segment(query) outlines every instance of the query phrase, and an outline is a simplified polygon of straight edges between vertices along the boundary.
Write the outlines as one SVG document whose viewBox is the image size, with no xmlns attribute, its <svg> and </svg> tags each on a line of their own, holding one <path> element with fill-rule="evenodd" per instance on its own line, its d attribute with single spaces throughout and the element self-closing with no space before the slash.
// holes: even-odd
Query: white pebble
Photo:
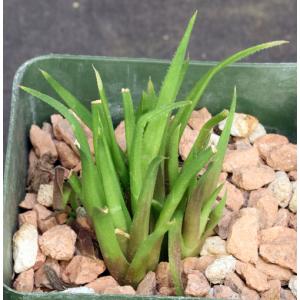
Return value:
<svg viewBox="0 0 300 300">
<path fill-rule="evenodd" d="M 63 291 L 63 293 L 78 294 L 94 294 L 95 292 L 95 290 L 91 288 L 83 286 L 79 287 L 69 288 Z"/>
<path fill-rule="evenodd" d="M 266 135 L 266 131 L 263 125 L 259 123 L 253 132 L 250 134 L 249 139 L 252 144 L 253 144 L 256 139 L 262 136 Z"/>
<path fill-rule="evenodd" d="M 223 283 L 224 280 L 227 275 L 235 270 L 236 263 L 236 259 L 232 256 L 230 255 L 228 256 L 224 256 L 217 259 L 211 264 L 207 267 L 205 271 L 205 275 L 210 282 L 214 284 Z"/>
<path fill-rule="evenodd" d="M 251 134 L 253 133 L 257 126 L 259 124 L 257 119 L 253 116 L 241 113 L 235 113 L 234 116 L 233 124 L 232 125 L 230 134 L 233 136 L 238 137 L 247 137 Z M 218 126 L 220 130 L 224 130 L 227 118 L 226 119 L 220 122 Z"/>
<path fill-rule="evenodd" d="M 292 213 L 297 213 L 297 182 L 292 182 L 293 192 L 291 199 L 289 203 L 289 207 L 290 211 L 294 212 Z"/>
<path fill-rule="evenodd" d="M 226 250 L 226 244 L 225 240 L 223 240 L 218 236 L 211 236 L 213 237 L 208 237 L 205 241 L 200 254 L 201 256 L 208 255 L 228 255 L 227 251 Z"/>
<path fill-rule="evenodd" d="M 278 200 L 278 205 L 283 208 L 287 207 L 291 198 L 292 194 L 292 185 L 287 174 L 286 173 L 282 171 L 278 171 L 275 175 L 275 180 L 271 183 L 270 184 L 268 188 L 272 193 L 274 197 Z"/>
<path fill-rule="evenodd" d="M 296 277 L 295 275 L 291 277 L 289 281 L 288 286 L 296 298 L 297 296 L 297 275 Z"/>
<path fill-rule="evenodd" d="M 24 223 L 17 232 L 13 235 L 13 248 L 14 270 L 16 273 L 20 273 L 29 269 L 35 265 L 36 259 L 38 251 L 38 232 L 36 227 L 28 223 Z"/>
<path fill-rule="evenodd" d="M 41 184 L 39 188 L 37 198 L 37 202 L 44 206 L 49 207 L 53 205 L 53 191 L 54 187 L 53 184 Z"/>
</svg>

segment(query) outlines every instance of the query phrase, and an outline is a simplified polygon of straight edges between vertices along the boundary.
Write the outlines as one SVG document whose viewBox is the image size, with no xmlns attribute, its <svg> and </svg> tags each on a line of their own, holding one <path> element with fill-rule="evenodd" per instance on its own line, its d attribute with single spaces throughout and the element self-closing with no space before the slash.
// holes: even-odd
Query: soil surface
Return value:
<svg viewBox="0 0 300 300">
<path fill-rule="evenodd" d="M 15 71 L 26 60 L 39 55 L 51 53 L 61 53 L 137 57 L 165 58 L 169 59 L 172 55 L 189 17 L 196 8 L 199 12 L 199 18 L 194 30 L 190 51 L 190 58 L 200 60 L 219 60 L 235 51 L 257 43 L 278 39 L 285 39 L 291 42 L 289 46 L 267 51 L 257 55 L 249 60 L 257 62 L 296 62 L 296 0 L 250 0 L 246 1 L 236 0 L 201 0 L 166 0 L 162 1 L 134 0 L 63 0 L 40 1 L 32 0 L 4 0 L 4 148 L 6 148 L 12 82 Z"/>
</svg>

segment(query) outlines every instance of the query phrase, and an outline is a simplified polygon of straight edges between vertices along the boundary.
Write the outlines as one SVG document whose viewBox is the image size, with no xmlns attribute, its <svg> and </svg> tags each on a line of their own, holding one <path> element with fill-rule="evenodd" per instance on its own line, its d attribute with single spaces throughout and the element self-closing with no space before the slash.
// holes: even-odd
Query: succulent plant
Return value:
<svg viewBox="0 0 300 300">
<path fill-rule="evenodd" d="M 90 112 L 78 99 L 46 72 L 42 71 L 44 77 L 65 103 L 31 88 L 22 86 L 23 90 L 53 107 L 68 120 L 74 131 L 82 165 L 81 177 L 73 173 L 69 178 L 68 183 L 86 210 L 93 223 L 103 258 L 110 273 L 121 283 L 128 283 L 136 286 L 149 270 L 155 269 L 163 251 L 168 251 L 170 267 L 177 294 L 182 294 L 182 286 L 180 272 L 180 260 L 185 257 L 198 255 L 205 238 L 210 235 L 220 219 L 226 202 L 226 193 L 219 202 L 218 197 L 223 185 L 218 183 L 222 165 L 228 142 L 236 105 L 236 90 L 234 90 L 230 109 L 221 112 L 207 121 L 201 129 L 189 155 L 182 165 L 179 163 L 178 146 L 184 130 L 192 113 L 214 75 L 230 64 L 253 54 L 258 51 L 286 43 L 285 41 L 277 41 L 261 44 L 236 53 L 215 66 L 199 79 L 183 101 L 175 101 L 189 65 L 186 55 L 189 40 L 196 18 L 196 12 L 190 20 L 158 93 L 156 92 L 151 79 L 143 93 L 138 107 L 134 107 L 129 89 L 122 89 L 127 150 L 123 152 L 117 144 L 104 86 L 99 73 L 93 65 L 99 92 L 99 100 L 91 102 Z M 227 119 L 219 141 L 215 148 L 209 145 L 210 136 L 214 127 L 223 119 Z M 94 157 L 92 154 L 80 120 L 93 131 Z M 202 170 L 206 170 L 200 177 L 198 173 Z M 64 189 L 64 193 L 70 194 L 70 190 Z"/>
</svg>

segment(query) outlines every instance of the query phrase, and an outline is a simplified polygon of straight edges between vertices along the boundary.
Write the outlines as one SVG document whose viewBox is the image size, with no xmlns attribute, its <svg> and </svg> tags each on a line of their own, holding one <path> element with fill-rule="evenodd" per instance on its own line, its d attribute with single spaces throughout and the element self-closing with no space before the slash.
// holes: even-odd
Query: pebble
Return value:
<svg viewBox="0 0 300 300">
<path fill-rule="evenodd" d="M 289 281 L 288 286 L 292 292 L 295 297 L 297 297 L 297 276 L 294 275 L 294 277 L 293 275 Z"/>
<path fill-rule="evenodd" d="M 75 251 L 76 234 L 69 226 L 65 225 L 57 225 L 46 231 L 40 238 L 39 241 L 40 248 L 43 253 L 47 256 L 49 256 L 54 259 L 61 260 L 69 260 L 72 258 Z"/>
<path fill-rule="evenodd" d="M 294 182 L 292 184 L 293 189 L 293 193 L 289 203 L 289 210 L 294 213 L 297 213 L 297 184 L 298 183 Z"/>
<path fill-rule="evenodd" d="M 249 139 L 252 144 L 253 144 L 255 140 L 265 135 L 266 135 L 266 131 L 263 125 L 259 123 L 251 134 L 249 135 Z"/>
<path fill-rule="evenodd" d="M 95 280 L 99 275 L 103 273 L 106 269 L 105 265 L 103 261 L 99 259 L 94 259 L 89 257 L 78 255 L 76 257 L 75 255 L 67 266 L 64 271 L 64 275 L 68 277 L 69 278 L 69 282 L 75 284 L 83 284 L 91 282 Z"/>
<path fill-rule="evenodd" d="M 138 295 L 146 295 L 144 296 L 155 295 L 156 293 L 156 276 L 155 272 L 150 272 L 152 271 L 148 272 L 144 278 L 139 284 L 136 291 Z"/>
<path fill-rule="evenodd" d="M 24 200 L 19 204 L 19 207 L 26 209 L 33 209 L 33 208 L 37 202 L 37 194 L 33 193 L 26 193 Z"/>
<path fill-rule="evenodd" d="M 269 283 L 269 289 L 261 294 L 261 300 L 280 299 L 281 284 L 279 280 L 270 280 Z"/>
<path fill-rule="evenodd" d="M 132 286 L 126 285 L 128 286 L 115 286 L 107 287 L 103 292 L 103 294 L 120 295 L 135 295 L 136 293 Z"/>
<path fill-rule="evenodd" d="M 91 288 L 88 287 L 83 286 L 79 287 L 69 288 L 61 292 L 64 292 L 62 293 L 77 294 L 93 294 L 96 292 Z"/>
<path fill-rule="evenodd" d="M 194 272 L 188 274 L 187 276 L 187 280 L 186 287 L 184 292 L 186 296 L 201 297 L 203 297 L 207 295 L 210 289 L 210 286 L 205 276 L 199 271 L 192 271 Z"/>
<path fill-rule="evenodd" d="M 208 237 L 205 241 L 201 250 L 200 256 L 210 255 L 228 255 L 227 251 L 226 250 L 226 242 L 223 240 L 218 236 L 211 236 L 213 237 Z"/>
<path fill-rule="evenodd" d="M 38 229 L 43 233 L 55 226 L 57 225 L 57 222 L 55 217 L 54 216 L 52 217 L 50 216 L 54 213 L 39 203 L 34 206 L 33 210 L 36 211 L 37 215 L 37 219 Z"/>
<path fill-rule="evenodd" d="M 266 166 L 250 166 L 248 167 L 241 168 L 233 170 L 232 182 L 239 187 L 243 189 L 248 191 L 258 189 L 272 182 L 275 178 L 275 172 L 270 167 Z"/>
<path fill-rule="evenodd" d="M 179 145 L 179 153 L 182 159 L 185 160 L 186 160 L 197 138 L 198 134 L 198 132 L 197 131 L 192 129 L 188 126 L 187 125 L 182 135 Z"/>
<path fill-rule="evenodd" d="M 267 134 L 257 139 L 256 139 L 254 143 L 254 146 L 257 147 L 258 151 L 259 151 L 260 155 L 265 160 L 269 152 L 274 147 L 285 144 L 288 144 L 289 141 L 288 140 L 285 136 L 277 134 Z"/>
<path fill-rule="evenodd" d="M 17 274 L 25 271 L 33 267 L 36 261 L 38 250 L 38 232 L 36 227 L 30 224 L 26 223 L 25 222 L 13 236 L 13 250 L 14 266 L 14 270 Z"/>
<path fill-rule="evenodd" d="M 267 164 L 275 170 L 279 170 L 289 172 L 289 171 L 293 171 L 297 169 L 297 149 L 296 145 L 289 143 L 290 144 L 285 144 L 277 146 L 271 149 L 268 153 L 266 157 L 266 160 Z"/>
<path fill-rule="evenodd" d="M 123 121 L 122 120 L 116 128 L 115 131 L 115 135 L 118 146 L 119 145 L 123 152 L 127 151 L 126 150 L 126 143 L 125 126 L 125 122 Z"/>
<path fill-rule="evenodd" d="M 259 217 L 257 209 L 253 208 L 245 208 L 240 211 L 239 215 L 236 220 L 232 224 L 228 235 L 227 242 L 227 249 L 228 253 L 232 254 L 237 258 L 245 262 L 251 262 L 255 263 L 258 258 L 258 239 L 259 221 Z"/>
<path fill-rule="evenodd" d="M 214 284 L 223 283 L 224 280 L 227 275 L 235 270 L 236 259 L 233 256 L 229 255 L 230 256 L 225 256 L 218 258 L 211 264 L 207 267 L 205 271 L 205 275 L 210 282 Z"/>
<path fill-rule="evenodd" d="M 200 130 L 207 121 L 212 117 L 207 108 L 203 107 L 203 108 L 197 111 L 194 110 L 192 113 L 188 122 L 188 125 L 193 129 L 198 131 L 199 132 Z"/>
<path fill-rule="evenodd" d="M 257 290 L 255 291 L 261 292 L 265 291 L 269 289 L 269 284 L 267 278 L 267 276 L 262 272 L 256 269 L 253 265 L 249 263 L 237 262 L 236 268 L 236 272 L 242 276 L 245 280 L 247 285 L 251 288 Z"/>
<path fill-rule="evenodd" d="M 76 167 L 80 162 L 80 160 L 78 156 L 65 142 L 59 141 L 55 141 L 55 145 L 57 150 L 59 159 L 62 166 L 68 169 L 72 169 Z"/>
<path fill-rule="evenodd" d="M 239 294 L 233 291 L 230 287 L 223 285 L 215 285 L 213 288 L 213 294 L 212 296 L 216 299 L 227 299 L 236 300 L 240 300 L 240 298 Z"/>
<path fill-rule="evenodd" d="M 32 268 L 30 269 L 22 272 L 18 275 L 13 284 L 13 288 L 18 291 L 21 292 L 26 292 L 28 293 L 33 291 L 34 285 L 34 272 Z"/>
<path fill-rule="evenodd" d="M 51 207 L 53 204 L 53 191 L 54 187 L 53 184 L 41 184 L 39 188 L 37 198 L 37 202 L 46 207 Z"/>
<path fill-rule="evenodd" d="M 91 288 L 97 293 L 103 293 L 104 290 L 108 287 L 118 286 L 119 285 L 115 279 L 111 276 L 102 276 L 98 278 L 85 285 L 86 287 Z"/>
<path fill-rule="evenodd" d="M 260 241 L 259 252 L 262 258 L 271 263 L 276 264 L 282 267 L 290 269 L 294 272 L 296 272 L 296 238 L 297 234 L 295 230 L 290 228 L 277 226 L 271 228 L 265 229 L 260 232 Z"/>
<path fill-rule="evenodd" d="M 233 123 L 231 129 L 231 135 L 237 137 L 247 137 L 252 134 L 258 125 L 259 124 L 257 119 L 253 116 L 241 113 L 235 113 Z M 219 130 L 224 130 L 227 118 L 219 123 Z"/>
<path fill-rule="evenodd" d="M 274 181 L 268 186 L 268 188 L 272 193 L 274 197 L 278 200 L 278 205 L 283 208 L 287 207 L 291 198 L 292 194 L 292 185 L 290 181 L 289 180 L 288 176 L 285 172 L 279 171 L 277 172 L 276 172 Z"/>
<path fill-rule="evenodd" d="M 36 211 L 32 210 L 29 210 L 29 211 L 22 213 L 18 215 L 19 226 L 21 226 L 26 223 L 30 224 L 36 227 L 37 229 L 37 215 Z"/>
</svg>

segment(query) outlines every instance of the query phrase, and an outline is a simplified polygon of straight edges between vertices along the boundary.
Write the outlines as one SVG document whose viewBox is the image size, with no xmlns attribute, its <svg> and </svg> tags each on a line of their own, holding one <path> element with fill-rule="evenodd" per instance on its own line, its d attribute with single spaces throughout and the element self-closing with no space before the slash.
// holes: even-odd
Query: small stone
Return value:
<svg viewBox="0 0 300 300">
<path fill-rule="evenodd" d="M 116 140 L 118 144 L 124 153 L 126 150 L 126 144 L 125 127 L 125 122 L 123 121 L 122 120 L 118 126 L 117 126 L 115 130 L 115 134 Z"/>
<path fill-rule="evenodd" d="M 241 113 L 235 113 L 234 116 L 233 124 L 232 125 L 230 134 L 233 136 L 238 137 L 247 137 L 252 134 L 258 125 L 259 124 L 257 119 L 253 116 Z M 222 130 L 224 129 L 226 123 L 226 119 L 219 123 L 219 129 Z"/>
<path fill-rule="evenodd" d="M 60 212 L 56 214 L 55 217 L 56 220 L 59 225 L 61 225 L 65 224 L 68 220 L 68 213 L 64 212 Z"/>
<path fill-rule="evenodd" d="M 279 280 L 285 284 L 287 283 L 293 274 L 290 270 L 282 267 L 278 265 L 269 263 L 260 258 L 259 258 L 255 265 L 256 269 L 264 273 L 268 278 L 268 280 Z"/>
<path fill-rule="evenodd" d="M 297 230 L 297 214 L 295 214 L 291 213 L 290 216 L 289 222 L 288 225 L 289 227 L 295 230 Z"/>
<path fill-rule="evenodd" d="M 208 237 L 205 241 L 200 254 L 201 256 L 210 255 L 228 255 L 228 254 L 226 250 L 226 242 L 223 240 L 218 236 L 211 236 L 213 237 Z"/>
<path fill-rule="evenodd" d="M 260 154 L 263 159 L 267 159 L 266 158 L 270 150 L 274 147 L 285 144 L 288 144 L 288 139 L 284 136 L 277 134 L 268 134 L 256 139 L 254 143 L 254 146 L 256 146 Z"/>
<path fill-rule="evenodd" d="M 102 276 L 84 286 L 91 288 L 97 293 L 103 293 L 106 288 L 108 287 L 112 287 L 119 286 L 119 285 L 115 279 L 111 276 Z"/>
<path fill-rule="evenodd" d="M 290 171 L 288 174 L 290 180 L 293 181 L 297 181 L 297 172 L 295 169 L 294 171 Z"/>
<path fill-rule="evenodd" d="M 254 289 L 260 292 L 267 291 L 265 290 L 269 289 L 269 285 L 267 280 L 267 276 L 262 272 L 256 269 L 253 265 L 249 263 L 237 262 L 236 269 L 237 273 L 239 274 L 245 279 L 246 283 L 249 287 Z"/>
<path fill-rule="evenodd" d="M 297 234 L 295 230 L 290 228 L 277 226 L 271 228 L 265 229 L 260 232 L 260 243 L 259 252 L 262 257 L 267 261 L 278 265 L 282 267 L 290 269 L 296 273 L 296 238 Z"/>
<path fill-rule="evenodd" d="M 292 292 L 295 297 L 297 297 L 297 276 L 292 276 L 289 281 L 288 286 Z"/>
<path fill-rule="evenodd" d="M 290 211 L 289 213 L 288 209 L 282 208 L 278 210 L 277 216 L 275 221 L 273 225 L 273 226 L 277 226 L 288 227 L 289 222 L 290 218 Z"/>
<path fill-rule="evenodd" d="M 36 125 L 32 125 L 30 129 L 30 139 L 36 153 L 38 157 L 42 159 L 51 163 L 54 163 L 57 159 L 57 153 L 55 145 L 52 139 L 50 134 L 44 131 Z"/>
<path fill-rule="evenodd" d="M 206 256 L 196 257 L 187 257 L 182 260 L 182 264 L 183 272 L 184 274 L 188 274 L 195 270 L 202 272 L 206 271 L 204 270 L 218 257 L 207 255 Z"/>
<path fill-rule="evenodd" d="M 251 166 L 247 167 L 236 169 L 233 172 L 232 180 L 234 184 L 238 185 L 237 186 L 246 190 L 254 190 L 264 186 L 265 185 L 269 184 L 271 182 L 275 179 L 275 172 L 270 167 L 266 166 Z"/>
<path fill-rule="evenodd" d="M 39 241 L 40 249 L 45 255 L 58 260 L 68 260 L 72 258 L 75 250 L 76 234 L 69 226 L 65 225 L 56 225 L 47 231 L 40 237 Z"/>
<path fill-rule="evenodd" d="M 231 256 L 224 256 L 216 259 L 213 263 L 209 265 L 205 271 L 205 274 L 207 278 L 210 282 L 214 284 L 223 283 L 224 280 L 227 275 L 235 270 L 236 259 L 234 257 L 230 255 Z"/>
<path fill-rule="evenodd" d="M 249 135 L 249 139 L 252 144 L 253 144 L 255 140 L 265 135 L 266 135 L 266 131 L 263 125 L 259 123 L 251 134 Z"/>
<path fill-rule="evenodd" d="M 231 223 L 233 223 L 238 213 L 234 212 L 231 211 L 225 208 L 224 207 L 223 214 L 223 215 L 219 222 L 217 226 L 216 231 L 221 238 L 223 239 L 227 239 Z"/>
<path fill-rule="evenodd" d="M 292 290 L 286 289 L 281 288 L 280 295 L 280 300 L 296 300 L 296 298 L 291 291 Z"/>
<path fill-rule="evenodd" d="M 56 274 L 60 279 L 61 275 L 61 269 L 59 264 L 58 261 L 55 260 L 50 258 L 47 258 L 46 262 L 35 272 L 34 281 L 35 279 L 35 286 L 39 288 L 42 287 L 52 289 L 54 288 L 48 279 L 48 277 L 46 274 L 45 269 L 45 265 L 49 266 Z"/>
<path fill-rule="evenodd" d="M 156 293 L 156 276 L 154 272 L 148 272 L 144 278 L 139 284 L 136 291 L 138 295 L 155 295 Z"/>
<path fill-rule="evenodd" d="M 232 225 L 229 232 L 227 240 L 227 251 L 234 256 L 239 259 L 245 262 L 251 262 L 255 263 L 258 258 L 258 234 L 259 224 L 258 213 L 257 209 L 253 208 L 245 208 L 241 210 L 239 215 Z"/>
<path fill-rule="evenodd" d="M 293 190 L 293 193 L 289 203 L 289 210 L 294 213 L 297 213 L 297 187 L 295 183 Z"/>
<path fill-rule="evenodd" d="M 37 202 L 44 206 L 49 207 L 51 207 L 53 204 L 53 184 L 41 184 L 39 188 L 37 198 Z"/>
<path fill-rule="evenodd" d="M 25 223 L 19 229 L 13 236 L 13 248 L 14 270 L 17 274 L 25 271 L 33 267 L 35 263 L 37 255 L 38 249 L 38 235 L 37 228 L 31 224 Z"/>
<path fill-rule="evenodd" d="M 296 145 L 289 143 L 290 144 L 285 144 L 274 147 L 269 151 L 266 157 L 266 161 L 269 166 L 276 170 L 286 171 L 287 172 L 292 171 L 297 169 L 297 149 Z"/>
<path fill-rule="evenodd" d="M 259 189 L 251 191 L 249 195 L 248 204 L 249 207 L 256 207 L 258 200 L 263 197 L 268 196 L 273 196 L 272 192 L 270 191 L 266 188 L 259 188 Z"/>
<path fill-rule="evenodd" d="M 31 292 L 33 291 L 34 283 L 34 273 L 33 269 L 29 269 L 29 270 L 21 272 L 14 281 L 13 286 L 14 289 L 19 292 Z"/>
<path fill-rule="evenodd" d="M 19 204 L 19 207 L 26 209 L 33 209 L 33 208 L 37 202 L 37 194 L 33 193 L 26 193 L 24 200 Z"/>
<path fill-rule="evenodd" d="M 73 258 L 64 271 L 64 274 L 68 277 L 70 282 L 76 284 L 83 284 L 91 282 L 95 280 L 98 276 L 104 272 L 106 268 L 103 261 L 99 259 L 94 259 L 89 257 L 78 255 L 73 257 Z"/>
<path fill-rule="evenodd" d="M 213 297 L 216 299 L 237 299 L 239 300 L 240 298 L 239 294 L 238 294 L 231 289 L 230 287 L 223 285 L 215 285 L 213 288 Z"/>
<path fill-rule="evenodd" d="M 36 211 L 32 210 L 25 212 L 18 215 L 19 226 L 21 226 L 26 223 L 30 224 L 36 227 L 37 229 L 37 215 Z"/>
<path fill-rule="evenodd" d="M 243 167 L 254 166 L 258 165 L 259 159 L 259 155 L 258 151 L 255 147 L 251 147 L 249 148 L 237 150 L 227 150 L 223 163 L 223 165 L 222 170 L 229 173 L 232 173 L 234 169 L 242 168 Z"/>
<path fill-rule="evenodd" d="M 167 262 L 160 262 L 157 267 L 156 270 L 156 278 L 158 287 L 171 287 L 172 285 L 172 281 L 170 272 L 169 267 L 169 263 Z"/>
<path fill-rule="evenodd" d="M 271 195 L 266 195 L 266 196 L 259 198 L 259 199 L 256 204 L 256 207 L 258 211 L 259 215 L 260 228 L 262 229 L 271 227 L 274 223 L 276 221 L 278 210 L 278 202 L 276 198 Z"/>
<path fill-rule="evenodd" d="M 33 269 L 36 270 L 40 268 L 44 263 L 46 261 L 46 257 L 40 250 L 39 248 L 38 251 L 35 264 L 34 263 Z"/>
<path fill-rule="evenodd" d="M 120 295 L 135 295 L 136 293 L 132 286 L 126 285 L 128 286 L 118 286 L 108 287 L 104 290 L 103 294 Z"/>
<path fill-rule="evenodd" d="M 80 160 L 76 153 L 64 142 L 60 141 L 56 141 L 55 144 L 58 154 L 59 160 L 62 166 L 68 169 L 73 169 L 79 164 Z"/>
<path fill-rule="evenodd" d="M 186 287 L 184 292 L 186 296 L 203 297 L 207 295 L 210 289 L 210 286 L 207 280 L 203 274 L 199 271 L 193 271 L 193 273 L 188 274 L 187 277 L 187 282 Z"/>
<path fill-rule="evenodd" d="M 232 211 L 236 212 L 237 211 L 241 208 L 244 203 L 244 197 L 242 192 L 232 184 L 229 182 L 227 181 L 226 180 L 223 188 L 219 194 L 218 196 L 221 198 L 224 196 L 226 190 L 227 192 L 226 207 Z"/>
<path fill-rule="evenodd" d="M 284 208 L 288 206 L 290 200 L 292 195 L 292 185 L 286 173 L 281 171 L 275 173 L 275 180 L 270 184 L 268 188 L 272 193 L 275 198 L 277 198 L 279 206 Z"/>
<path fill-rule="evenodd" d="M 252 147 L 248 138 L 243 138 L 233 137 L 232 139 L 234 142 L 234 149 L 227 148 L 229 149 L 227 150 L 242 150 L 251 149 Z"/>
<path fill-rule="evenodd" d="M 83 286 L 79 287 L 69 288 L 61 292 L 64 292 L 62 293 L 77 294 L 93 294 L 96 292 L 91 288 L 89 288 L 85 286 Z"/>
<path fill-rule="evenodd" d="M 268 282 L 270 283 L 269 284 L 270 288 L 266 291 L 261 294 L 261 300 L 280 299 L 281 284 L 279 280 L 272 280 Z"/>
<path fill-rule="evenodd" d="M 179 153 L 180 155 L 183 160 L 186 160 L 197 138 L 198 134 L 199 133 L 195 130 L 193 130 L 188 126 L 187 125 L 182 135 L 179 145 Z"/>
<path fill-rule="evenodd" d="M 39 203 L 35 205 L 33 209 L 36 211 L 38 220 L 37 219 L 38 229 L 43 233 L 45 232 L 58 224 L 54 216 L 52 217 L 50 216 L 54 213 Z"/>
<path fill-rule="evenodd" d="M 241 279 L 235 272 L 230 272 L 226 277 L 224 283 L 224 285 L 229 287 L 235 292 L 240 294 L 245 286 L 245 284 Z"/>
<path fill-rule="evenodd" d="M 188 122 L 188 125 L 193 129 L 198 131 L 199 132 L 200 130 L 207 121 L 212 117 L 207 108 L 203 107 L 203 108 L 197 111 L 194 110 L 192 113 Z"/>
<path fill-rule="evenodd" d="M 76 139 L 71 126 L 69 122 L 60 115 L 56 114 L 52 114 L 54 115 L 51 115 L 51 122 L 53 126 L 53 132 L 56 139 L 60 141 L 64 141 L 66 143 L 72 148 L 74 152 L 79 154 L 79 152 L 75 144 Z"/>
<path fill-rule="evenodd" d="M 245 286 L 242 290 L 241 295 L 241 300 L 260 300 L 260 296 L 259 295 L 256 291 Z"/>
</svg>

